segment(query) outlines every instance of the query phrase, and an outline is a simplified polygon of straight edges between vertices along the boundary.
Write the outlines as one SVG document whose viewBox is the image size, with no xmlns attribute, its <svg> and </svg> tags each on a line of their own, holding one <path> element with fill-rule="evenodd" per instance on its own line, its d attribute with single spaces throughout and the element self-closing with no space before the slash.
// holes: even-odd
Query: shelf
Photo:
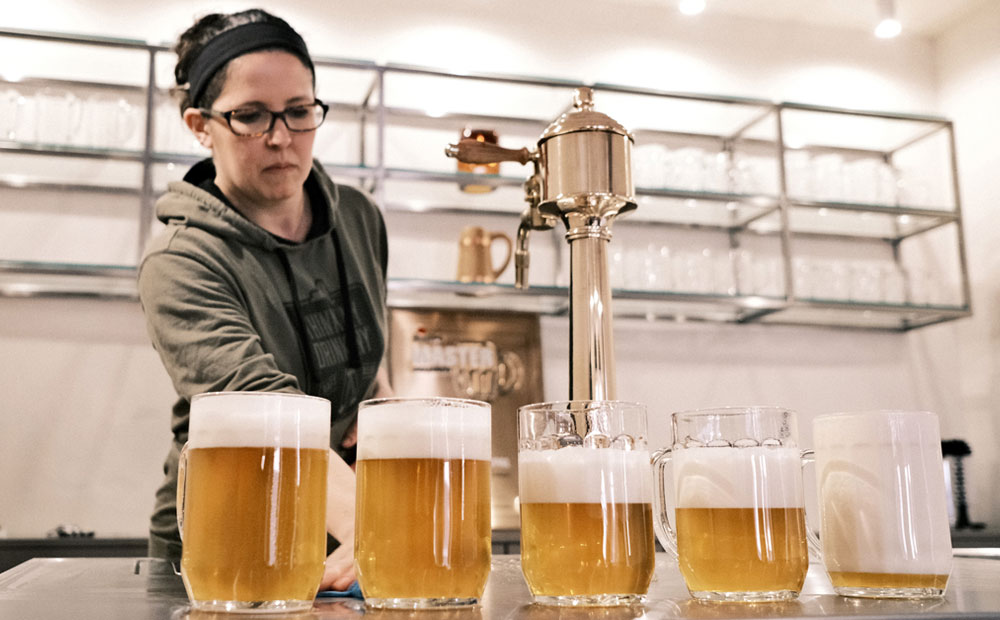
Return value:
<svg viewBox="0 0 1000 620">
<path fill-rule="evenodd" d="M 888 304 L 866 304 L 846 302 L 800 301 L 791 304 L 781 312 L 762 317 L 761 322 L 771 324 L 806 325 L 869 330 L 904 331 L 970 316 L 971 312 L 968 307 L 935 306 L 919 306 Z"/>
<path fill-rule="evenodd" d="M 0 141 L 0 152 L 31 155 L 82 158 L 142 162 L 144 158 L 144 152 L 140 150 L 126 149 L 115 149 L 91 147 L 63 144 L 28 143 L 6 141 Z"/>
<path fill-rule="evenodd" d="M 80 183 L 66 183 L 42 181 L 15 175 L 1 175 L 0 180 L 0 187 L 12 189 L 42 191 L 73 192 L 105 194 L 142 196 L 141 188 Z"/>
<path fill-rule="evenodd" d="M 0 260 L 0 296 L 9 297 L 75 297 L 109 299 L 137 300 L 136 277 L 136 267 L 128 265 L 93 265 Z"/>
<path fill-rule="evenodd" d="M 790 202 L 789 228 L 792 233 L 804 233 L 851 237 L 872 238 L 895 242 L 958 221 L 959 217 L 956 212 L 943 210 L 855 203 L 803 201 L 794 200 Z"/>
<path fill-rule="evenodd" d="M 616 319 L 672 320 L 679 322 L 699 322 L 758 323 L 778 325 L 816 325 L 873 330 L 903 331 L 968 316 L 972 313 L 965 307 L 866 303 L 801 300 L 789 302 L 780 297 L 748 296 L 619 290 L 612 291 L 613 314 Z M 389 283 L 389 306 L 400 308 L 436 308 L 525 312 L 557 316 L 566 315 L 569 309 L 569 291 L 565 287 L 541 286 L 519 289 L 509 284 L 487 284 L 424 280 L 392 279 Z"/>
<path fill-rule="evenodd" d="M 510 218 L 512 235 L 525 205 L 523 188 L 532 168 L 501 162 L 498 175 L 459 173 L 442 152 L 464 126 L 499 127 L 503 146 L 534 148 L 538 134 L 571 106 L 573 88 L 591 86 L 597 109 L 631 129 L 636 139 L 632 170 L 638 209 L 615 221 L 623 239 L 639 248 L 667 247 L 681 255 L 707 251 L 729 261 L 720 268 L 753 280 L 756 276 L 734 261 L 755 258 L 786 280 L 802 262 L 879 262 L 903 273 L 922 274 L 910 299 L 948 299 L 957 305 L 861 304 L 835 300 L 616 289 L 613 293 L 614 316 L 627 319 L 836 326 L 862 329 L 905 330 L 971 315 L 951 121 L 937 116 L 880 112 L 540 77 L 450 72 L 425 67 L 336 58 L 316 58 L 318 92 L 329 92 L 330 120 L 336 131 L 317 144 L 317 156 L 331 176 L 362 185 L 388 213 L 440 213 L 458 220 L 487 216 Z M 0 190 L 33 192 L 37 213 L 9 210 L 13 222 L 29 221 L 38 230 L 45 230 L 47 213 L 66 208 L 61 193 L 108 197 L 104 203 L 137 202 L 138 256 L 154 223 L 153 204 L 165 181 L 179 175 L 171 166 L 189 166 L 209 156 L 169 132 L 153 131 L 139 123 L 140 136 L 121 149 L 0 140 L 0 156 L 18 164 L 0 175 Z M 2 29 L 0 35 L 54 45 L 71 44 L 107 47 L 106 53 L 131 58 L 150 84 L 117 84 L 126 74 L 28 76 L 21 81 L 0 80 L 0 85 L 27 93 L 48 86 L 101 96 L 113 89 L 134 103 L 144 94 L 146 118 L 160 126 L 166 89 L 156 84 L 151 69 L 168 48 L 137 41 Z M 568 312 L 568 289 L 537 285 L 523 291 L 507 284 L 467 284 L 449 281 L 392 279 L 388 284 L 390 306 L 506 310 L 561 316 Z M 135 265 L 74 265 L 0 260 L 0 296 L 92 296 L 135 300 Z M 461 184 L 489 185 L 497 191 L 478 194 L 461 192 Z M 948 283 L 948 295 L 928 296 L 929 282 Z M 786 289 L 777 284 L 743 289 L 775 293 Z M 182 152 L 157 151 L 156 145 L 168 145 Z M 58 140 L 64 134 L 36 134 Z M 132 162 L 104 166 L 103 161 Z"/>
</svg>

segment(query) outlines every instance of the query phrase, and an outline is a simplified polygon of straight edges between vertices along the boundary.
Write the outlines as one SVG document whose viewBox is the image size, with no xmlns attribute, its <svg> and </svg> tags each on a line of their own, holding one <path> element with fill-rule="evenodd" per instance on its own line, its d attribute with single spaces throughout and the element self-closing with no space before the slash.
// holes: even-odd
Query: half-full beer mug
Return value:
<svg viewBox="0 0 1000 620">
<path fill-rule="evenodd" d="M 664 547 L 678 556 L 681 573 L 691 596 L 702 600 L 744 602 L 791 600 L 800 593 L 808 567 L 808 551 L 802 479 L 802 459 L 798 446 L 795 413 L 779 407 L 735 407 L 676 413 L 672 415 L 673 446 L 658 453 L 654 459 L 657 477 L 657 536 Z M 672 460 L 676 519 L 671 526 L 665 502 L 665 469 Z"/>
<path fill-rule="evenodd" d="M 902 598 L 927 598 L 944 596 L 951 568 L 952 555 L 938 418 L 931 412 L 878 411 L 819 416 L 814 421 L 815 456 L 821 514 L 821 535 L 824 562 L 836 592 L 844 596 Z"/>
<path fill-rule="evenodd" d="M 522 569 L 535 603 L 546 605 L 593 606 L 628 605 L 644 601 L 654 570 L 654 540 L 652 514 L 652 473 L 647 445 L 645 408 L 642 404 L 613 401 L 568 401 L 527 405 L 519 409 L 519 497 L 520 506 Z"/>
<path fill-rule="evenodd" d="M 188 441 L 180 456 L 178 480 L 178 520 L 183 542 L 181 576 L 194 609 L 212 611 L 287 611 L 311 608 L 326 566 L 326 497 L 331 405 L 326 400 L 309 396 L 270 392 L 222 392 L 196 395 L 191 403 Z"/>
<path fill-rule="evenodd" d="M 477 604 L 483 593 L 491 564 L 491 406 L 485 402 L 445 398 L 410 399 L 394 398 L 362 401 L 358 416 L 357 501 L 355 543 L 355 562 L 359 583 L 368 607 L 409 609 L 451 607 Z"/>
<path fill-rule="evenodd" d="M 512 243 L 510 238 L 502 232 L 489 232 L 478 226 L 465 227 L 460 234 L 458 265 L 456 279 L 461 282 L 472 282 L 491 283 L 497 279 L 509 263 L 511 257 Z M 492 248 L 495 240 L 502 240 L 506 245 L 506 255 L 499 267 L 493 267 Z"/>
</svg>

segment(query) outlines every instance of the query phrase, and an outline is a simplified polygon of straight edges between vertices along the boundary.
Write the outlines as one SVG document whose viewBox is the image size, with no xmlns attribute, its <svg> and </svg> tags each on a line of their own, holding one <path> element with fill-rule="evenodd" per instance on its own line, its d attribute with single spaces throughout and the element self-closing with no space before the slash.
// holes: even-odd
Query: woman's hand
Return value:
<svg viewBox="0 0 1000 620">
<path fill-rule="evenodd" d="M 341 544 L 327 559 L 325 571 L 320 586 L 320 590 L 346 590 L 356 579 L 353 558 L 353 540 Z"/>
</svg>

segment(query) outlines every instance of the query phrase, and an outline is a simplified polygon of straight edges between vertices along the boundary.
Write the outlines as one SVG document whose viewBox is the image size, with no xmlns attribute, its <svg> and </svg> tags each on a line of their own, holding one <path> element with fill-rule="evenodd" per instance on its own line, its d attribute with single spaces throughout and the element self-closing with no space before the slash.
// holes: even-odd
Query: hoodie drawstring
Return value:
<svg viewBox="0 0 1000 620">
<path fill-rule="evenodd" d="M 299 335 L 303 360 L 306 371 L 306 375 L 311 382 L 317 382 L 316 367 L 312 349 L 305 327 L 297 288 L 289 259 L 283 249 L 279 248 L 276 251 L 278 255 L 290 287 L 294 314 L 295 327 Z M 310 393 L 309 386 L 303 386 L 303 392 Z"/>
<path fill-rule="evenodd" d="M 331 233 L 336 255 L 338 275 L 340 282 L 340 295 L 345 317 L 345 332 L 348 351 L 348 367 L 354 369 L 361 368 L 361 363 L 357 332 L 355 326 L 351 296 L 345 261 L 337 228 L 333 226 Z"/>
</svg>

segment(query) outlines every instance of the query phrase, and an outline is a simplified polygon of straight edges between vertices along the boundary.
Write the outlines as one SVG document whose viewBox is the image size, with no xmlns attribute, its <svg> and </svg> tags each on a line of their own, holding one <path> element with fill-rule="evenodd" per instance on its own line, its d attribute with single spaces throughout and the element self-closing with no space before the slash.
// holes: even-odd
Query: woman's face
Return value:
<svg viewBox="0 0 1000 620">
<path fill-rule="evenodd" d="M 187 109 L 184 114 L 185 120 L 203 145 L 211 149 L 217 173 L 216 182 L 220 189 L 238 205 L 244 204 L 264 208 L 287 201 L 300 199 L 304 182 L 310 172 L 315 132 L 290 132 L 282 120 L 277 118 L 271 132 L 257 137 L 241 137 L 233 134 L 224 118 L 217 117 L 205 118 L 196 109 Z M 281 111 L 291 106 L 312 103 L 315 99 L 312 74 L 299 58 L 289 52 L 271 50 L 248 53 L 229 62 L 224 87 L 211 109 L 221 112 L 247 108 L 265 108 L 273 112 Z"/>
</svg>

